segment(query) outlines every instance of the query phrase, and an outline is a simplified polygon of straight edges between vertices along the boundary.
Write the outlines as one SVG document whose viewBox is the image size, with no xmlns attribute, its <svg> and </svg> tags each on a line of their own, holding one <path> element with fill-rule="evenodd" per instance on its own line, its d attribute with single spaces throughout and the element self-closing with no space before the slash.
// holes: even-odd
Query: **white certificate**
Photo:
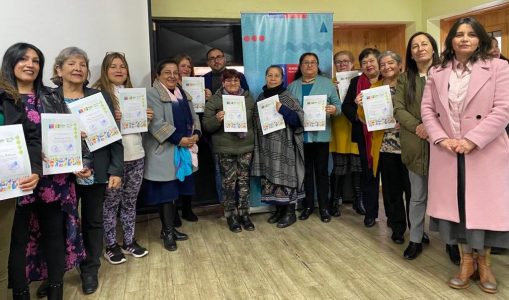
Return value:
<svg viewBox="0 0 509 300">
<path fill-rule="evenodd" d="M 146 132 L 148 131 L 147 111 L 147 105 L 146 88 L 126 88 L 124 89 L 119 89 L 119 94 L 118 98 L 122 114 L 122 118 L 120 124 L 122 134 L 129 134 L 133 133 Z"/>
<path fill-rule="evenodd" d="M 247 132 L 247 119 L 245 101 L 245 96 L 222 95 L 224 117 L 223 121 L 224 125 L 224 132 Z"/>
<path fill-rule="evenodd" d="M 359 75 L 359 71 L 345 71 L 343 72 L 336 72 L 337 85 L 340 98 L 341 102 L 343 102 L 345 97 L 346 97 L 347 91 L 350 84 L 351 79 Z"/>
<path fill-rule="evenodd" d="M 185 91 L 191 95 L 193 105 L 195 112 L 204 112 L 205 102 L 205 88 L 204 77 L 182 77 L 182 86 Z"/>
<path fill-rule="evenodd" d="M 29 194 L 32 194 L 32 191 L 20 191 L 19 184 L 20 179 L 31 175 L 31 167 L 27 148 L 23 131 L 22 125 L 8 125 L 0 127 L 0 200 L 8 199 Z"/>
<path fill-rule="evenodd" d="M 83 168 L 82 160 L 81 137 L 78 120 L 75 115 L 69 114 L 54 114 L 42 113 L 41 118 L 42 146 L 42 151 L 44 155 L 43 164 L 43 174 L 46 175 L 68 173 L 79 171 Z"/>
<path fill-rule="evenodd" d="M 393 107 L 390 88 L 387 84 L 383 86 L 369 89 L 362 91 L 362 102 L 368 131 L 382 130 L 385 129 L 394 128 L 396 124 L 396 121 L 393 114 Z"/>
<path fill-rule="evenodd" d="M 262 130 L 264 136 L 265 135 L 271 133 L 278 130 L 286 128 L 284 120 L 282 115 L 277 111 L 276 106 L 276 102 L 279 102 L 279 98 L 277 94 L 273 96 L 257 102 L 258 112 L 259 117 Z"/>
<path fill-rule="evenodd" d="M 312 95 L 308 96 L 304 96 L 303 100 L 304 120 L 304 131 L 324 131 L 326 128 L 326 113 L 325 108 L 327 104 L 327 95 Z"/>
<path fill-rule="evenodd" d="M 78 117 L 80 125 L 80 129 L 85 132 L 87 136 L 85 140 L 90 151 L 94 151 L 112 143 L 122 138 L 121 134 L 112 115 L 110 110 L 104 98 L 101 93 L 96 93 L 96 94 L 83 98 L 72 103 L 67 104 L 72 113 Z"/>
</svg>

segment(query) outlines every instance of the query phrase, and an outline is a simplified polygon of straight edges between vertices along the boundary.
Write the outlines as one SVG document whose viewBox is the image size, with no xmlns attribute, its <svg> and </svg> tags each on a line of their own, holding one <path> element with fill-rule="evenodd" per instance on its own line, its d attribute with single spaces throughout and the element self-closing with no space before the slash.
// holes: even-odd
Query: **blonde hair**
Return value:
<svg viewBox="0 0 509 300">
<path fill-rule="evenodd" d="M 117 58 L 121 60 L 125 67 L 127 72 L 127 77 L 124 83 L 125 88 L 133 88 L 130 78 L 129 67 L 124 55 L 118 52 L 114 52 L 112 53 L 108 53 L 104 58 L 101 67 L 101 73 L 100 77 L 91 87 L 98 89 L 107 93 L 111 98 L 115 109 L 119 109 L 119 102 L 117 97 L 114 91 L 114 86 L 108 77 L 108 70 L 112 64 L 113 60 Z"/>
<path fill-rule="evenodd" d="M 0 90 L 2 90 L 9 96 L 13 98 L 15 104 L 19 103 L 20 97 L 18 90 L 10 85 L 7 80 L 5 80 L 0 74 Z"/>
</svg>

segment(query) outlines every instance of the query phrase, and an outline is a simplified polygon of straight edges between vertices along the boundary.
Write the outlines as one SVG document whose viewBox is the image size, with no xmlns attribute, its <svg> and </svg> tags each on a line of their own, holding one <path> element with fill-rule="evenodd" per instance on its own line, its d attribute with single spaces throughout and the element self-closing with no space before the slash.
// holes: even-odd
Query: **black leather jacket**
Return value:
<svg viewBox="0 0 509 300">
<path fill-rule="evenodd" d="M 0 89 L 0 111 L 4 116 L 4 125 L 22 124 L 30 160 L 32 173 L 38 174 L 42 176 L 41 134 L 40 129 L 27 119 L 24 108 L 21 102 L 15 103 L 13 99 L 4 91 Z"/>
</svg>

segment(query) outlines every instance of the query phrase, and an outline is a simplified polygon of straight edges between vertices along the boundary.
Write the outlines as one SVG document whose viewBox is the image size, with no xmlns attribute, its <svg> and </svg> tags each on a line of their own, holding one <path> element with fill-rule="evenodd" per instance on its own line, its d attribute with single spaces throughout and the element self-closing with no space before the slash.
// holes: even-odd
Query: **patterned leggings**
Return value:
<svg viewBox="0 0 509 300">
<path fill-rule="evenodd" d="M 136 202 L 142 181 L 144 168 L 144 158 L 136 160 L 124 162 L 124 174 L 121 188 L 117 189 L 107 189 L 106 191 L 103 216 L 104 220 L 104 226 L 106 246 L 109 247 L 117 243 L 116 236 L 117 213 L 120 207 L 120 219 L 124 233 L 124 242 L 127 246 L 133 242 L 135 228 L 136 208 Z"/>
<path fill-rule="evenodd" d="M 232 154 L 216 154 L 216 157 L 219 163 L 222 181 L 223 204 L 226 218 L 227 217 L 234 215 L 236 208 L 238 211 L 238 215 L 248 215 L 250 205 L 249 201 L 250 197 L 250 179 L 249 175 L 252 156 L 252 152 L 249 152 L 238 155 Z M 238 206 L 236 203 L 236 192 L 238 192 Z"/>
</svg>

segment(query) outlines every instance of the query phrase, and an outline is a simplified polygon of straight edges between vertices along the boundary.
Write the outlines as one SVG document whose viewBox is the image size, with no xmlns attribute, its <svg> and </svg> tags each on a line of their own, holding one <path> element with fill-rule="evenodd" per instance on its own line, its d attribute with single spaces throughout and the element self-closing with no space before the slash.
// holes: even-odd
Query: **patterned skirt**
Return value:
<svg viewBox="0 0 509 300">
<path fill-rule="evenodd" d="M 333 167 L 332 174 L 339 176 L 345 175 L 354 172 L 362 172 L 360 156 L 355 154 L 348 154 L 332 153 L 333 163 Z"/>
<path fill-rule="evenodd" d="M 261 201 L 269 204 L 278 205 L 296 204 L 298 200 L 306 198 L 304 191 L 298 192 L 296 188 L 291 188 L 286 186 L 274 184 L 265 178 L 263 176 L 261 179 Z"/>
</svg>

